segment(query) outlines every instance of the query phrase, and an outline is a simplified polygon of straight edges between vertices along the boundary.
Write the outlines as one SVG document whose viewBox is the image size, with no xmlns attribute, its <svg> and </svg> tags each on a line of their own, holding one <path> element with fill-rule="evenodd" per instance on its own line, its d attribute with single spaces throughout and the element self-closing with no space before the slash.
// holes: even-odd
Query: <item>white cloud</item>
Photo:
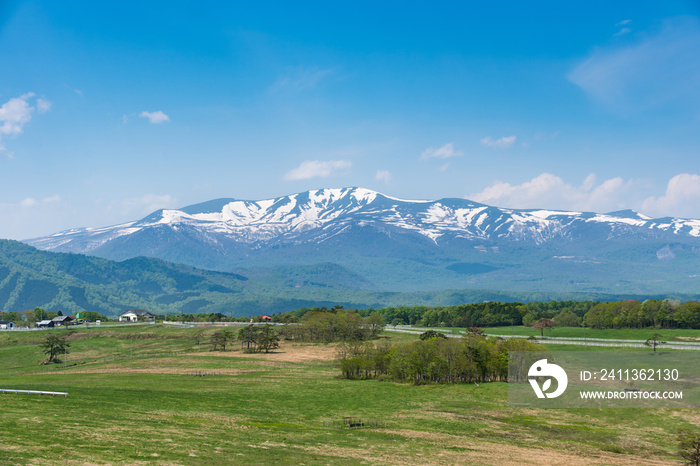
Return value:
<svg viewBox="0 0 700 466">
<path fill-rule="evenodd" d="M 392 180 L 392 176 L 390 172 L 385 170 L 378 170 L 376 173 L 375 178 L 377 181 L 381 181 L 388 185 L 390 185 Z"/>
<path fill-rule="evenodd" d="M 21 133 L 25 124 L 31 120 L 33 111 L 35 110 L 30 101 L 34 97 L 34 93 L 28 93 L 15 98 L 12 98 L 0 106 L 0 135 L 16 135 Z"/>
<path fill-rule="evenodd" d="M 333 73 L 333 69 L 320 69 L 312 67 L 308 68 L 304 67 L 290 70 L 283 76 L 279 76 L 277 80 L 271 87 L 271 92 L 289 91 L 297 93 L 305 90 L 314 88 L 323 80 Z"/>
<path fill-rule="evenodd" d="M 633 31 L 632 30 L 631 28 L 623 28 L 618 31 L 618 32 L 613 35 L 616 36 L 620 36 L 628 34 Z"/>
<path fill-rule="evenodd" d="M 49 197 L 44 198 L 40 201 L 33 198 L 27 198 L 19 202 L 20 207 L 29 207 L 44 206 L 54 204 L 59 202 L 63 199 L 57 194 Z"/>
<path fill-rule="evenodd" d="M 122 213 L 125 215 L 132 214 L 145 215 L 160 209 L 177 207 L 177 199 L 170 195 L 161 195 L 149 193 L 139 197 L 129 198 L 121 201 Z"/>
<path fill-rule="evenodd" d="M 568 79 L 580 87 L 597 101 L 611 110 L 623 114 L 637 112 L 662 105 L 674 103 L 688 108 L 695 113 L 700 102 L 700 88 L 696 85 L 700 79 L 700 62 L 697 58 L 700 47 L 700 20 L 685 18 L 674 18 L 664 22 L 663 26 L 655 31 L 640 35 L 632 44 L 602 47 L 596 50 L 569 73 Z"/>
<path fill-rule="evenodd" d="M 38 201 L 32 198 L 27 198 L 18 203 L 23 207 L 32 207 L 38 205 Z"/>
<path fill-rule="evenodd" d="M 635 190 L 637 183 L 633 181 L 624 181 L 621 177 L 612 178 L 598 184 L 594 174 L 588 175 L 581 186 L 575 186 L 565 182 L 562 178 L 549 173 L 543 173 L 531 180 L 515 186 L 505 182 L 496 182 L 482 191 L 470 194 L 468 198 L 478 202 L 502 207 L 519 208 L 540 208 L 585 211 L 606 212 L 630 208 L 631 201 L 630 196 L 636 194 Z"/>
<path fill-rule="evenodd" d="M 437 149 L 430 147 L 423 151 L 421 155 L 422 160 L 433 158 L 438 158 L 442 159 L 464 155 L 464 152 L 460 151 L 454 149 L 454 143 L 450 142 Z"/>
<path fill-rule="evenodd" d="M 159 110 L 160 111 L 150 112 L 144 111 L 138 116 L 146 118 L 153 124 L 157 124 L 165 122 L 169 122 L 170 120 L 169 116 Z"/>
<path fill-rule="evenodd" d="M 300 166 L 291 170 L 284 175 L 284 179 L 292 181 L 309 179 L 316 177 L 328 177 L 335 174 L 340 170 L 350 169 L 352 165 L 351 161 L 341 160 L 324 161 L 314 160 L 306 160 L 301 163 Z"/>
<path fill-rule="evenodd" d="M 657 197 L 650 197 L 643 201 L 642 208 L 651 215 L 668 216 L 670 215 L 700 218 L 700 176 L 696 174 L 691 174 L 683 173 L 675 176 L 669 180 L 664 195 Z"/>
<path fill-rule="evenodd" d="M 34 99 L 36 94 L 29 92 L 18 97 L 12 98 L 0 106 L 0 143 L 3 136 L 16 136 L 22 133 L 25 125 L 31 121 L 34 112 L 43 113 L 47 112 L 51 106 L 50 102 L 41 98 Z M 5 145 L 0 144 L 0 151 L 6 151 Z M 8 157 L 13 158 L 13 153 L 7 153 Z"/>
<path fill-rule="evenodd" d="M 512 136 L 504 137 L 494 140 L 490 137 L 486 137 L 480 140 L 481 144 L 487 147 L 497 148 L 501 149 L 510 147 L 514 144 L 516 140 L 516 136 L 514 135 Z"/>
</svg>

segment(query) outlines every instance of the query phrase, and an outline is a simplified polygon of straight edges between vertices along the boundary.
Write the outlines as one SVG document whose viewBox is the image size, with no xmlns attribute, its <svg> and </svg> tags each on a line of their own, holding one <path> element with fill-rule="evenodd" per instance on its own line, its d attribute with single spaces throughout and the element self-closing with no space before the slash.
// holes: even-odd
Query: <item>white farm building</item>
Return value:
<svg viewBox="0 0 700 466">
<path fill-rule="evenodd" d="M 123 313 L 119 315 L 119 321 L 122 322 L 126 321 L 127 322 L 152 321 L 155 319 L 155 315 L 148 311 L 139 309 L 140 310 L 130 310 Z"/>
</svg>

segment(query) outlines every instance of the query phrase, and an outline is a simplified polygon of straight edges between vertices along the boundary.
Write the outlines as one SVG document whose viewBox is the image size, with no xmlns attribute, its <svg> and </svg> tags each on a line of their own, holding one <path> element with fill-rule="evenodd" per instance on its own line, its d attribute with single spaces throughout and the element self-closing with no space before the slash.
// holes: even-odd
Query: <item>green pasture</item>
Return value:
<svg viewBox="0 0 700 466">
<path fill-rule="evenodd" d="M 646 461 L 675 462 L 675 431 L 681 427 L 697 428 L 697 415 L 693 410 L 633 409 L 587 410 L 531 410 L 507 408 L 507 387 L 503 382 L 474 385 L 413 385 L 374 380 L 344 380 L 331 359 L 293 361 L 279 357 L 296 352 L 332 351 L 327 345 L 290 345 L 285 341 L 277 354 L 243 355 L 236 345 L 227 353 L 209 352 L 208 338 L 199 353 L 195 336 L 201 330 L 207 335 L 216 330 L 154 326 L 80 330 L 72 335 L 68 365 L 39 366 L 41 332 L 0 332 L 0 388 L 69 392 L 68 398 L 19 394 L 0 395 L 2 414 L 0 418 L 0 464 L 359 464 L 363 463 L 466 464 L 540 464 L 543 458 L 599 461 L 603 464 Z M 355 429 L 323 426 L 349 417 L 376 420 L 388 427 Z M 406 334 L 388 334 L 386 339 L 406 341 Z M 175 356 L 145 357 L 151 354 L 168 352 Z M 135 358 L 130 354 L 132 340 Z"/>
</svg>

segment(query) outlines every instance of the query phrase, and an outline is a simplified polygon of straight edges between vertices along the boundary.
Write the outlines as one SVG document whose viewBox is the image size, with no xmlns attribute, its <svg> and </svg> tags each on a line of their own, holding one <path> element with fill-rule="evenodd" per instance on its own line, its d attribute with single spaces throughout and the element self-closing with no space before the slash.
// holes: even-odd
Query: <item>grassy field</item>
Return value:
<svg viewBox="0 0 700 466">
<path fill-rule="evenodd" d="M 675 464 L 675 431 L 681 427 L 700 427 L 697 411 L 620 409 L 598 410 L 535 410 L 507 408 L 507 384 L 417 386 L 372 380 L 354 381 L 341 379 L 334 365 L 335 345 L 291 344 L 283 342 L 280 350 L 269 354 L 246 354 L 237 349 L 223 353 L 209 351 L 208 335 L 215 330 L 154 326 L 80 330 L 72 335 L 67 367 L 38 365 L 43 358 L 38 344 L 45 332 L 0 332 L 0 388 L 69 392 L 68 398 L 32 395 L 2 395 L 0 464 L 277 464 L 363 464 Z M 379 421 L 387 427 L 355 429 L 323 426 L 348 416 Z M 404 341 L 415 336 L 389 334 L 387 339 Z M 203 330 L 202 349 L 198 348 L 196 334 Z M 157 353 L 169 353 L 173 356 L 145 357 Z"/>
</svg>

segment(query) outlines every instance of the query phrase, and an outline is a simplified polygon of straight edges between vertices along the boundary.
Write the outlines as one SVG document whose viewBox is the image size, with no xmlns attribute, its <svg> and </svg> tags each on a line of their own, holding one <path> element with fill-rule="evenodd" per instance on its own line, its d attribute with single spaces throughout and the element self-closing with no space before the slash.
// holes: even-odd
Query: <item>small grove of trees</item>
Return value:
<svg viewBox="0 0 700 466">
<path fill-rule="evenodd" d="M 384 343 L 375 344 L 356 342 L 339 347 L 338 364 L 344 378 L 369 378 L 385 376 L 393 380 L 418 384 L 427 383 L 465 383 L 507 380 L 508 374 L 508 351 L 545 351 L 544 347 L 526 340 L 516 339 L 505 341 L 478 335 L 468 335 L 461 339 L 436 337 L 398 345 L 391 348 Z"/>
<path fill-rule="evenodd" d="M 46 364 L 57 363 L 62 362 L 59 357 L 60 355 L 69 353 L 68 349 L 71 345 L 67 341 L 67 337 L 71 334 L 49 332 L 44 340 L 40 345 L 44 352 L 48 357 Z"/>
<path fill-rule="evenodd" d="M 250 325 L 239 330 L 238 338 L 246 351 L 253 352 L 258 352 L 263 351 L 267 353 L 271 350 L 279 348 L 279 334 L 276 329 L 274 329 L 272 325 L 264 325 L 260 326 Z"/>
<path fill-rule="evenodd" d="M 361 341 L 376 338 L 385 326 L 384 318 L 377 314 L 372 314 L 366 317 L 361 317 L 357 312 L 340 308 L 329 309 L 322 309 L 306 312 L 298 324 L 286 326 L 282 331 L 284 338 L 292 340 L 314 342 L 352 341 Z"/>
</svg>

